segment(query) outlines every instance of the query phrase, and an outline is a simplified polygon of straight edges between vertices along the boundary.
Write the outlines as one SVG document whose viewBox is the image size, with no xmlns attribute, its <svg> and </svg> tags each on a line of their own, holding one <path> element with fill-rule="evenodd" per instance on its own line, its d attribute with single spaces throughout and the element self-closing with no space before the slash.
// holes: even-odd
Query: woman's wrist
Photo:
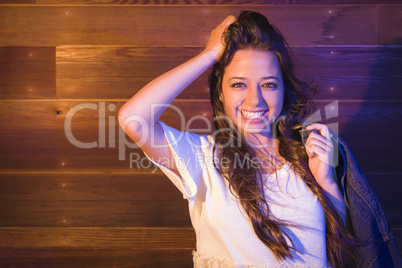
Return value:
<svg viewBox="0 0 402 268">
<path fill-rule="evenodd" d="M 200 54 L 202 55 L 210 61 L 211 65 L 215 63 L 218 59 L 218 54 L 220 53 L 216 51 L 211 49 L 204 49 Z"/>
<path fill-rule="evenodd" d="M 327 177 L 329 178 L 324 178 L 320 181 L 320 185 L 326 193 L 330 200 L 337 210 L 339 215 L 341 216 L 343 223 L 345 223 L 346 210 L 346 206 L 344 201 L 343 196 L 338 186 L 334 177 L 332 176 Z"/>
<path fill-rule="evenodd" d="M 322 178 L 316 178 L 317 182 L 319 183 L 321 187 L 325 189 L 326 188 L 331 188 L 338 187 L 335 179 L 334 176 L 330 175 L 329 175 Z"/>
</svg>

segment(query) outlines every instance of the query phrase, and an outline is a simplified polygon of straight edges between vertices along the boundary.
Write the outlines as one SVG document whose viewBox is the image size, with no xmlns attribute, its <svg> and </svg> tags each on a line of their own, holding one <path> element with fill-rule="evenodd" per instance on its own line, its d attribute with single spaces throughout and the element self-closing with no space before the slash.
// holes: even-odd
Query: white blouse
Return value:
<svg viewBox="0 0 402 268">
<path fill-rule="evenodd" d="M 163 159 L 150 160 L 160 168 L 181 192 L 188 201 L 191 221 L 196 233 L 197 249 L 193 253 L 194 267 L 328 267 L 326 256 L 325 227 L 324 211 L 318 200 L 308 188 L 302 179 L 292 171 L 290 163 L 286 163 L 275 173 L 266 176 L 265 192 L 270 211 L 277 218 L 304 226 L 306 228 L 301 228 L 282 226 L 293 242 L 295 247 L 302 253 L 291 250 L 293 259 L 288 258 L 283 261 L 278 262 L 268 247 L 263 244 L 255 234 L 250 221 L 239 202 L 229 190 L 228 181 L 221 176 L 214 166 L 213 149 L 214 142 L 211 135 L 199 135 L 188 132 L 181 132 L 160 122 L 169 146 L 173 154 L 180 176 L 162 165 Z"/>
</svg>

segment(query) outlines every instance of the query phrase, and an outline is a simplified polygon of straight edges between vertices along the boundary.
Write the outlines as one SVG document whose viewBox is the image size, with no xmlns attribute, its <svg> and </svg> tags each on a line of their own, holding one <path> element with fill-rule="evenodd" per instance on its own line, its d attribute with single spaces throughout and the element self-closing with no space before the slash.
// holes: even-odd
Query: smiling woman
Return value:
<svg viewBox="0 0 402 268">
<path fill-rule="evenodd" d="M 226 68 L 222 83 L 222 99 L 226 113 L 244 134 L 257 134 L 257 138 L 264 144 L 270 143 L 270 141 L 273 137 L 270 128 L 282 111 L 284 92 L 284 86 L 279 62 L 275 54 L 270 51 L 263 51 L 251 49 L 237 51 L 233 57 L 232 61 Z"/>
<path fill-rule="evenodd" d="M 332 172 L 332 162 L 327 161 L 334 152 L 327 126 L 316 123 L 310 126 L 320 133 L 307 139 L 305 148 L 301 142 L 299 132 L 313 107 L 308 97 L 309 87 L 295 77 L 286 43 L 280 32 L 272 26 L 263 15 L 253 12 L 242 12 L 236 22 L 230 25 L 224 34 L 225 48 L 220 58 L 215 64 L 210 79 L 211 101 L 214 112 L 216 130 L 229 129 L 234 124 L 233 131 L 219 131 L 214 138 L 214 147 L 219 159 L 230 159 L 216 166 L 221 176 L 229 182 L 229 189 L 238 199 L 249 219 L 254 232 L 264 246 L 270 249 L 269 253 L 264 253 L 265 259 L 259 260 L 260 265 L 269 264 L 316 265 L 320 267 L 329 265 L 339 266 L 340 260 L 341 245 L 353 244 L 343 227 L 346 215 L 345 204 Z M 267 184 L 266 175 L 277 176 L 277 185 L 284 187 L 285 196 L 276 196 L 274 191 Z M 246 165 L 236 165 L 233 160 L 238 155 L 242 155 Z M 311 216 L 304 220 L 302 215 L 297 219 L 290 216 L 298 215 L 297 211 L 303 211 Z M 276 202 L 287 208 L 285 213 L 279 212 L 275 206 Z M 233 137 L 238 141 L 236 146 L 225 146 Z M 311 193 L 316 199 L 302 199 L 303 193 Z M 308 231 L 300 232 L 304 228 L 315 230 L 314 234 Z M 321 153 L 308 156 L 308 150 Z M 288 196 L 299 197 L 288 200 Z M 325 229 L 325 222 L 330 222 Z M 243 248 L 243 255 L 248 251 Z M 327 254 L 321 249 L 326 248 Z M 291 185 L 298 187 L 286 187 Z M 299 245 L 296 241 L 302 241 Z"/>
<path fill-rule="evenodd" d="M 312 111 L 313 105 L 309 97 L 309 86 L 295 77 L 285 40 L 279 31 L 262 15 L 256 12 L 242 11 L 237 19 L 233 16 L 228 17 L 212 31 L 206 48 L 197 56 L 157 78 L 143 88 L 122 107 L 119 113 L 119 123 L 125 131 L 169 178 L 189 202 L 189 211 L 197 239 L 197 249 L 194 253 L 194 267 L 342 267 L 346 265 L 344 254 L 350 245 L 367 246 L 370 239 L 370 250 L 361 247 L 356 250 L 356 264 L 361 264 L 366 259 L 386 259 L 389 253 L 374 256 L 379 250 L 379 245 L 372 242 L 375 235 L 354 238 L 346 229 L 345 222 L 348 217 L 345 200 L 355 200 L 349 205 L 353 227 L 362 224 L 360 215 L 371 216 L 377 205 L 373 200 L 373 207 L 355 206 L 359 201 L 374 195 L 369 190 L 357 196 L 349 187 L 354 185 L 361 190 L 366 181 L 353 157 L 344 143 L 339 142 L 344 158 L 340 160 L 344 165 L 335 166 L 334 156 L 338 143 L 334 133 L 325 125 L 318 123 L 307 125 L 306 119 Z M 210 92 L 216 130 L 212 135 L 199 135 L 188 132 L 181 132 L 158 121 L 168 105 L 193 81 L 213 64 L 209 82 Z M 311 132 L 304 144 L 301 133 Z M 387 224 L 386 220 L 382 217 L 371 221 Z M 351 183 L 345 184 L 345 169 Z M 396 252 L 391 245 L 389 251 Z"/>
</svg>

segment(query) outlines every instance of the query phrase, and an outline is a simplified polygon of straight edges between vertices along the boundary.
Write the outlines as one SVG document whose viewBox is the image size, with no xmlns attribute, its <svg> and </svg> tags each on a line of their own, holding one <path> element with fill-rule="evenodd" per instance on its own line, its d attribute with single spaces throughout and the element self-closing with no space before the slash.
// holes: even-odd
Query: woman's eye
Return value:
<svg viewBox="0 0 402 268">
<path fill-rule="evenodd" d="M 273 83 L 266 83 L 262 85 L 262 87 L 271 88 L 276 88 L 277 86 L 277 84 Z"/>
<path fill-rule="evenodd" d="M 235 88 L 240 88 L 246 86 L 242 83 L 236 83 L 231 86 Z"/>
</svg>

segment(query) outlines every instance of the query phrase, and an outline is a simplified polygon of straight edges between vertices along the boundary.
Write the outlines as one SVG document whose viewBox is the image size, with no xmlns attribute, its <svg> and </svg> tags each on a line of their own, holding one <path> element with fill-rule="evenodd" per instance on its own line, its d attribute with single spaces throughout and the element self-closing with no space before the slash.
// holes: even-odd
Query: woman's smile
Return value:
<svg viewBox="0 0 402 268">
<path fill-rule="evenodd" d="M 268 109 L 264 110 L 256 111 L 250 111 L 239 109 L 239 110 L 244 118 L 246 120 L 251 121 L 261 121 L 264 116 L 267 115 Z"/>
</svg>

